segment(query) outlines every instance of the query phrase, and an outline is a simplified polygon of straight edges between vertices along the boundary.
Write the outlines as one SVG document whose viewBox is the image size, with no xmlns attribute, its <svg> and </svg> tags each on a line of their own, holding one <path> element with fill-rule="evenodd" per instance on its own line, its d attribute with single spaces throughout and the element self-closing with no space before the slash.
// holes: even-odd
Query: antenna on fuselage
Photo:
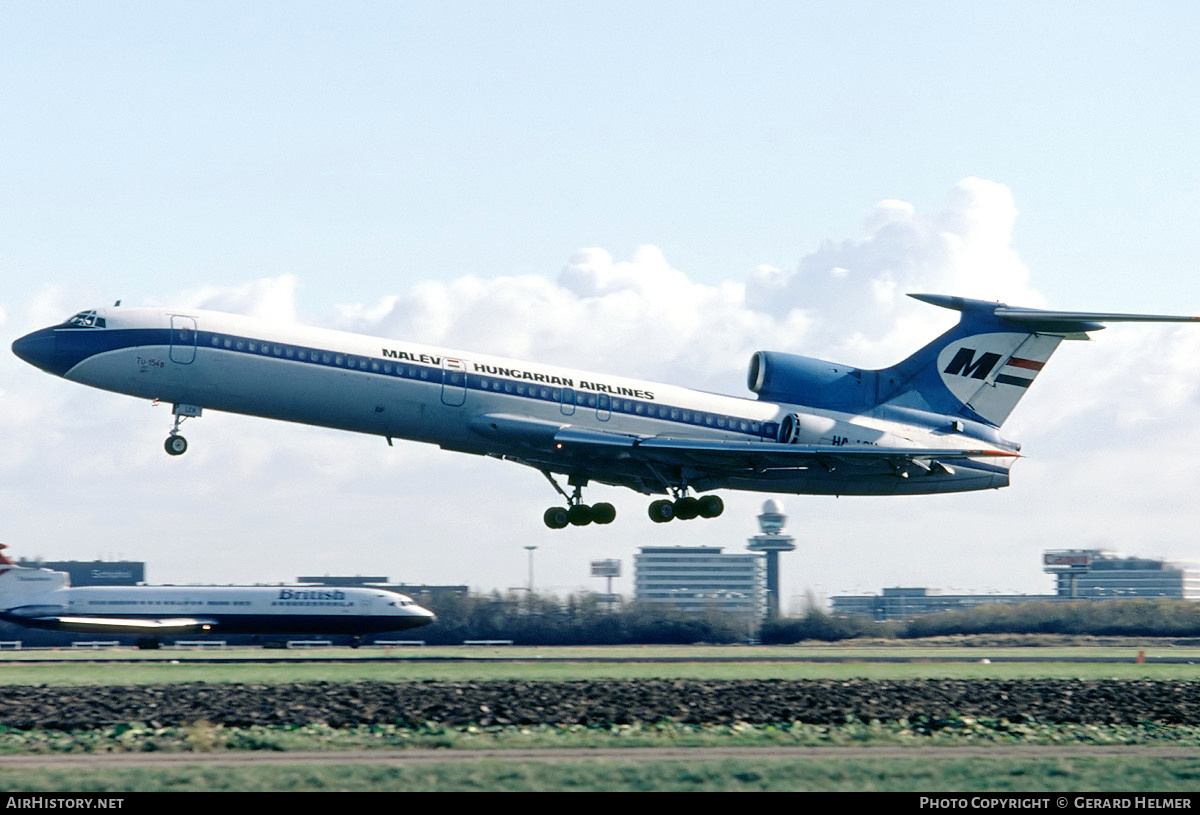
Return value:
<svg viewBox="0 0 1200 815">
<path fill-rule="evenodd" d="M 114 306 L 115 307 L 119 307 L 121 304 L 121 299 L 120 301 L 119 299 L 115 301 Z"/>
</svg>

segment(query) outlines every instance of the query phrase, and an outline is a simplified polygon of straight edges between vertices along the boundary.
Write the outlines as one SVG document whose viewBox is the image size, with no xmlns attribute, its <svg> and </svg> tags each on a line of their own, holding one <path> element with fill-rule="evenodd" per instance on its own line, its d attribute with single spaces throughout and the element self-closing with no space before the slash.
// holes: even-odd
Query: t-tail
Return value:
<svg viewBox="0 0 1200 815">
<path fill-rule="evenodd" d="M 1059 311 L 1013 307 L 1005 304 L 943 295 L 911 294 L 917 300 L 961 312 L 960 323 L 903 361 L 878 372 L 878 403 L 954 415 L 998 427 L 1005 421 L 1062 341 L 1088 339 L 1088 332 L 1103 329 L 1109 322 L 1199 322 L 1200 317 Z"/>
</svg>

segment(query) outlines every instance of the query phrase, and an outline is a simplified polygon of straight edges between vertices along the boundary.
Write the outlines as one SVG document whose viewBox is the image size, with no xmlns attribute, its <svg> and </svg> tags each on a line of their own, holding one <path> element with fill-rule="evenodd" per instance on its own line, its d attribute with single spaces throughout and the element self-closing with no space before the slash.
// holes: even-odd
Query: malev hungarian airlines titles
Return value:
<svg viewBox="0 0 1200 815">
<path fill-rule="evenodd" d="M 594 481 L 661 497 L 648 506 L 654 522 L 717 516 L 724 510 L 719 489 L 803 494 L 913 495 L 1006 487 L 1020 447 L 998 431 L 1062 340 L 1078 340 L 1112 322 L 1198 322 L 1198 317 L 1042 310 L 942 295 L 914 294 L 922 302 L 960 312 L 958 324 L 895 365 L 872 371 L 787 353 L 759 351 L 749 361 L 748 387 L 754 398 L 719 395 L 669 385 L 354 334 L 266 322 L 243 316 L 190 309 L 112 307 L 89 310 L 14 341 L 13 350 L 22 359 L 65 380 L 173 405 L 175 421 L 164 446 L 171 456 L 188 449 L 179 425 L 207 409 L 263 417 L 439 445 L 448 450 L 493 456 L 540 470 L 566 502 L 544 512 L 549 527 L 612 522 L 616 511 L 610 503 L 584 504 L 582 488 Z"/>
</svg>

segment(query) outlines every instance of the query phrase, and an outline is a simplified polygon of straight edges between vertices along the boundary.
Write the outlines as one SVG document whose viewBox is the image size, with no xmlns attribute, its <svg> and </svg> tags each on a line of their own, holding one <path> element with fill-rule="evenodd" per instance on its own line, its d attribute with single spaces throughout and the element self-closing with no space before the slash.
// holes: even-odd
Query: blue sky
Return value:
<svg viewBox="0 0 1200 815">
<path fill-rule="evenodd" d="M 965 285 L 972 296 L 1019 297 L 1060 308 L 1200 313 L 1195 220 L 1200 208 L 1199 10 L 1193 2 L 1060 4 L 1014 3 L 397 2 L 271 3 L 8 2 L 0 6 L 0 322 L 6 340 L 94 303 L 195 303 L 284 313 L 307 323 L 359 328 L 483 350 L 540 352 L 558 362 L 740 392 L 748 353 L 761 346 L 873 365 L 895 361 L 945 317 L 879 294 L 882 285 Z M 0 444 L 17 451 L 0 471 L 0 537 L 20 553 L 79 558 L 114 552 L 149 560 L 151 579 L 280 580 L 300 573 L 349 571 L 490 588 L 524 584 L 523 542 L 534 539 L 548 586 L 586 586 L 589 557 L 630 557 L 633 542 L 741 546 L 766 495 L 737 497 L 719 523 L 647 527 L 642 498 L 620 493 L 620 538 L 591 529 L 573 541 L 536 528 L 552 497 L 537 473 L 409 446 L 378 450 L 373 440 L 215 415 L 193 425 L 188 463 L 160 461 L 166 412 L 52 380 L 9 359 L 0 363 Z M 1041 532 L 1071 528 L 1088 545 L 1189 556 L 1188 512 L 1169 498 L 1194 475 L 1187 460 L 1195 371 L 1186 335 L 1119 328 L 1060 353 L 1008 432 L 1037 452 L 1003 493 L 880 505 L 875 525 L 825 499 L 783 498 L 814 540 L 809 559 L 793 555 L 792 594 L 938 582 L 950 565 L 958 588 L 1041 591 L 1050 584 L 1037 569 Z M 767 318 L 744 297 L 770 289 L 777 297 Z M 307 507 L 321 494 L 332 509 L 319 518 L 291 507 L 288 496 Z M 848 553 L 873 568 L 846 578 L 837 562 Z M 406 536 L 438 540 L 436 557 L 416 542 L 396 543 L 397 524 Z M 1144 551 L 1119 539 L 1124 529 L 1149 531 Z M 820 277 L 825 266 L 849 268 L 849 284 Z M 604 282 L 603 298 L 578 288 L 582 278 Z M 238 551 L 230 562 L 211 557 L 217 541 Z M 105 473 L 100 482 L 73 471 L 83 461 Z M 277 503 L 253 505 L 251 483 Z M 882 238 L 881 218 L 903 223 Z"/>
</svg>

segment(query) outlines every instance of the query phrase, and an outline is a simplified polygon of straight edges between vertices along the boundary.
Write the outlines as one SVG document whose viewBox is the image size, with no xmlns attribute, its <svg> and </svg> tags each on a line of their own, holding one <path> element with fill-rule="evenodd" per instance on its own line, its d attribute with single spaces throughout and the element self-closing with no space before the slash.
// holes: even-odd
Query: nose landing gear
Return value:
<svg viewBox="0 0 1200 815">
<path fill-rule="evenodd" d="M 172 456 L 179 456 L 186 452 L 188 445 L 187 441 L 179 432 L 180 425 L 188 418 L 199 418 L 202 414 L 202 408 L 194 405 L 175 404 L 173 408 L 173 413 L 175 417 L 174 424 L 164 444 L 165 451 Z"/>
</svg>

